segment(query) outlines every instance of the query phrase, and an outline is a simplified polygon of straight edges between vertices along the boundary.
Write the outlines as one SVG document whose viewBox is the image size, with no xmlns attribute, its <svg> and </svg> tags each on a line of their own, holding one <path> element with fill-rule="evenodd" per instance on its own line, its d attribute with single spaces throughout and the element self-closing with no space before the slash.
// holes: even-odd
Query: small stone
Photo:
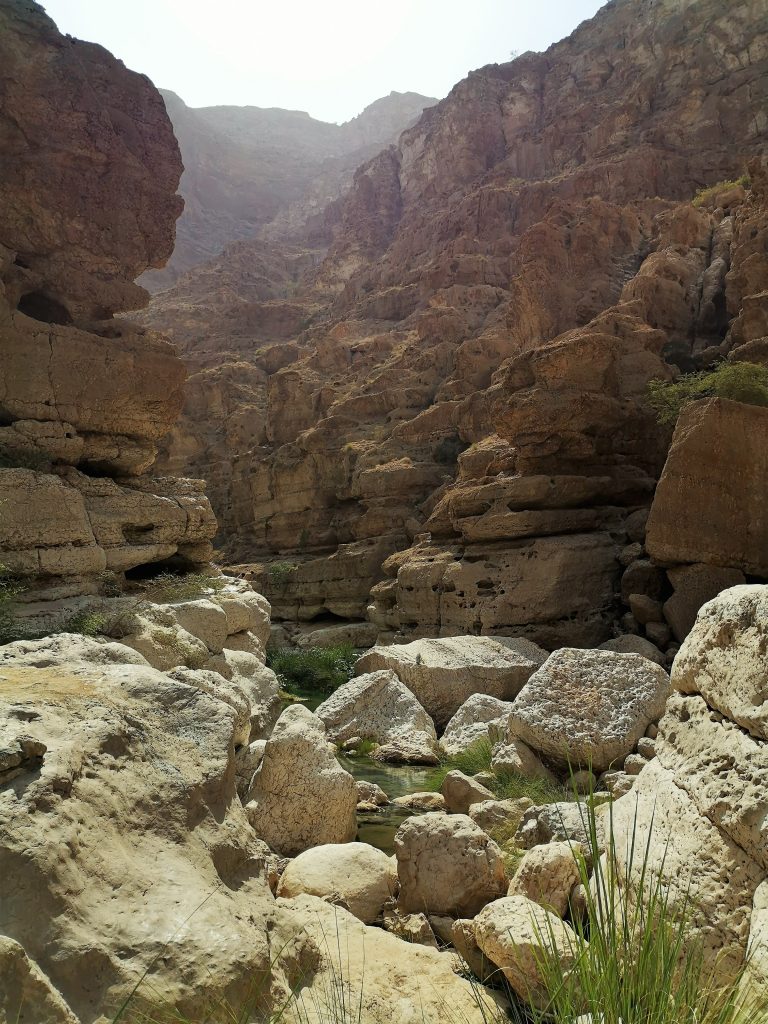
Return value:
<svg viewBox="0 0 768 1024">
<path fill-rule="evenodd" d="M 663 623 L 664 618 L 664 613 L 662 603 L 644 594 L 638 594 L 634 593 L 629 595 L 628 602 L 633 615 L 638 622 L 642 625 L 653 622 Z"/>
<path fill-rule="evenodd" d="M 628 539 L 632 542 L 641 544 L 644 542 L 648 518 L 650 513 L 650 509 L 638 509 L 627 517 L 624 524 Z"/>
<path fill-rule="evenodd" d="M 624 771 L 627 775 L 634 776 L 638 775 L 643 768 L 647 764 L 647 760 L 639 754 L 629 754 L 625 760 L 624 765 Z"/>
<path fill-rule="evenodd" d="M 618 560 L 621 565 L 627 567 L 633 562 L 642 557 L 644 550 L 642 544 L 635 542 L 624 547 L 620 552 L 618 556 Z"/>
<path fill-rule="evenodd" d="M 395 798 L 392 802 L 395 805 L 413 810 L 427 812 L 446 812 L 446 804 L 445 799 L 441 793 L 429 792 L 416 792 Z"/>
<path fill-rule="evenodd" d="M 473 779 L 456 770 L 447 773 L 440 788 L 445 801 L 446 810 L 450 813 L 466 814 L 472 804 L 495 799 L 494 793 Z"/>
<path fill-rule="evenodd" d="M 659 648 L 664 649 L 667 647 L 671 638 L 671 631 L 669 627 L 666 623 L 658 622 L 647 622 L 645 630 L 648 640 Z"/>
<path fill-rule="evenodd" d="M 636 750 L 638 754 L 646 760 L 650 760 L 655 757 L 655 740 L 646 735 L 638 741 Z"/>
<path fill-rule="evenodd" d="M 397 936 L 407 942 L 426 946 L 437 949 L 438 945 L 426 914 L 420 913 L 401 913 L 393 909 L 384 910 L 383 919 L 384 929 Z"/>
</svg>

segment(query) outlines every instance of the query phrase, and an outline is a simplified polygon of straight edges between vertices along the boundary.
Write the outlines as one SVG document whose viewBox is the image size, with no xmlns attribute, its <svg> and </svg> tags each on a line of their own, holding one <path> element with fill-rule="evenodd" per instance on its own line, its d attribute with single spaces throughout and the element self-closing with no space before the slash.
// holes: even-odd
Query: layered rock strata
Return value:
<svg viewBox="0 0 768 1024">
<path fill-rule="evenodd" d="M 622 613 L 619 557 L 629 541 L 631 515 L 649 504 L 669 440 L 644 400 L 647 381 L 705 365 L 760 329 L 758 308 L 761 214 L 754 194 L 737 185 L 694 207 L 690 201 L 700 187 L 743 174 L 747 159 L 765 150 L 766 12 L 757 0 L 740 0 L 726 9 L 714 0 L 669 0 L 643 5 L 617 0 L 549 51 L 473 72 L 389 149 L 358 169 L 348 195 L 327 212 L 330 252 L 298 287 L 286 286 L 282 269 L 268 303 L 232 307 L 196 305 L 194 328 L 182 326 L 175 336 L 194 363 L 209 346 L 195 398 L 182 419 L 191 448 L 174 434 L 164 466 L 192 465 L 196 474 L 216 477 L 212 497 L 223 523 L 229 557 L 242 562 L 282 618 L 368 617 L 383 630 L 400 638 L 473 632 L 525 636 L 548 647 L 596 645 L 610 637 Z M 146 321 L 163 327 L 175 318 L 170 294 L 151 306 Z M 223 353 L 237 347 L 237 364 L 213 367 L 210 337 Z M 208 265 L 208 284 L 228 279 L 230 259 Z M 260 251 L 254 251 L 255 280 L 264 267 Z M 237 407 L 237 428 L 227 427 L 227 411 Z"/>
<path fill-rule="evenodd" d="M 148 295 L 133 280 L 145 267 L 163 265 L 173 247 L 175 221 L 183 205 L 175 192 L 182 169 L 177 145 L 161 97 L 145 77 L 132 73 L 99 46 L 62 37 L 38 5 L 14 0 L 0 10 L 0 144 L 4 158 L 0 187 L 0 544 L 2 565 L 25 583 L 24 600 L 95 593 L 105 572 L 121 577 L 125 571 L 174 558 L 187 567 L 209 561 L 216 522 L 199 482 L 149 477 L 159 441 L 170 428 L 182 407 L 185 370 L 169 341 L 112 314 L 145 304 Z"/>
</svg>

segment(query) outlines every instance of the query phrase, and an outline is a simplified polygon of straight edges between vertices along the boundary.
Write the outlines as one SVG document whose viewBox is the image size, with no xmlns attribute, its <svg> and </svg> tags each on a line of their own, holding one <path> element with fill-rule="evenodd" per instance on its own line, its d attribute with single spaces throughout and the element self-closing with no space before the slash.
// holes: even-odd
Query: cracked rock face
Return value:
<svg viewBox="0 0 768 1024">
<path fill-rule="evenodd" d="M 0 974 L 10 979 L 10 996 L 24 983 L 57 1022 L 107 1020 L 147 967 L 158 1001 L 171 1000 L 195 1014 L 209 995 L 245 996 L 255 973 L 266 970 L 270 957 L 265 925 L 274 906 L 267 879 L 269 851 L 255 836 L 235 792 L 234 747 L 236 712 L 227 702 L 150 667 L 140 654 L 121 645 L 63 634 L 48 639 L 6 645 L 0 655 L 0 900 L 3 934 L 20 947 L 0 948 Z"/>
<path fill-rule="evenodd" d="M 112 314 L 144 305 L 148 295 L 132 281 L 147 266 L 160 266 L 171 252 L 181 201 L 176 192 L 182 165 L 161 95 L 145 77 L 129 71 L 101 47 L 61 36 L 36 2 L 12 0 L 0 10 L 0 142 L 4 163 L 0 184 L 0 425 L 0 482 L 2 563 L 26 582 L 32 598 L 59 598 L 94 592 L 98 573 L 123 571 L 173 557 L 188 565 L 207 562 L 217 524 L 200 484 L 147 477 L 159 443 L 181 410 L 185 370 L 169 341 Z"/>
<path fill-rule="evenodd" d="M 659 725 L 655 748 L 658 755 L 641 770 L 632 792 L 614 804 L 613 819 L 620 876 L 627 868 L 630 836 L 639 850 L 649 842 L 651 854 L 648 870 L 661 873 L 673 905 L 689 904 L 691 937 L 702 944 L 706 966 L 728 981 L 741 971 L 748 948 L 753 952 L 744 984 L 763 992 L 768 970 L 765 946 L 765 889 L 768 872 L 766 837 L 768 777 L 768 751 L 765 709 L 765 634 L 768 623 L 764 586 L 736 586 L 705 604 L 673 664 L 671 680 L 674 690 Z M 629 874 L 636 879 L 643 865 L 635 861 Z"/>
</svg>

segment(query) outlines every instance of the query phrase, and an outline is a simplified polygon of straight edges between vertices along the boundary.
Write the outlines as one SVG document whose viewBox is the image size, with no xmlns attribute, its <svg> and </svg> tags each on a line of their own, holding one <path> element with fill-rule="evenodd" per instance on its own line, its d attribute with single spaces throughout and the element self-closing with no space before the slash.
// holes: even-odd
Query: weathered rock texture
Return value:
<svg viewBox="0 0 768 1024">
<path fill-rule="evenodd" d="M 661 722 L 655 745 L 656 756 L 640 773 L 631 793 L 614 804 L 613 817 L 618 858 L 626 862 L 631 841 L 644 851 L 651 836 L 649 871 L 662 873 L 673 903 L 685 903 L 692 912 L 692 936 L 702 944 L 709 965 L 726 978 L 734 978 L 743 965 L 753 925 L 753 946 L 760 947 L 763 905 L 757 892 L 768 876 L 768 723 L 765 694 L 765 635 L 768 628 L 767 587 L 743 586 L 728 590 L 702 608 L 695 626 L 680 649 L 672 670 L 673 693 Z M 759 985 L 766 955 L 757 949 L 754 976 Z M 643 867 L 637 857 L 630 873 L 636 878 Z"/>
<path fill-rule="evenodd" d="M 415 696 L 440 729 L 444 728 L 464 703 L 475 694 L 483 694 L 510 702 L 520 691 L 533 673 L 546 660 L 546 653 L 532 643 L 522 640 L 501 643 L 494 639 L 468 636 L 416 641 L 389 647 L 374 647 L 356 661 L 355 670 L 357 674 L 390 669 Z"/>
<path fill-rule="evenodd" d="M 357 829 L 356 817 L 357 791 L 354 779 L 340 765 L 332 752 L 322 721 L 301 705 L 293 704 L 283 712 L 266 744 L 263 757 L 254 777 L 246 808 L 249 819 L 256 832 L 275 851 L 287 856 L 294 856 L 314 846 L 349 842 L 354 839 Z"/>
<path fill-rule="evenodd" d="M 708 399 L 693 403 L 683 410 L 677 424 L 671 449 L 655 495 L 648 523 L 646 546 L 649 554 L 662 563 L 703 563 L 709 566 L 737 569 L 745 573 L 768 578 L 768 455 L 768 409 L 719 399 Z"/>
<path fill-rule="evenodd" d="M 123 571 L 176 556 L 186 565 L 207 562 L 217 523 L 199 482 L 147 478 L 160 440 L 180 412 L 185 368 L 165 339 L 112 314 L 146 304 L 146 292 L 132 282 L 147 266 L 161 266 L 170 254 L 182 201 L 175 193 L 182 169 L 178 148 L 160 95 L 146 78 L 130 71 L 100 47 L 61 36 L 37 4 L 12 0 L 0 12 L 0 146 L 3 162 L 0 197 L 0 466 L 0 523 L 1 563 L 30 583 L 31 596 L 64 596 L 95 591 L 99 573 Z"/>
<path fill-rule="evenodd" d="M 0 884 L 0 933 L 20 945 L 30 961 L 28 969 L 18 949 L 5 998 L 13 1001 L 27 972 L 41 1001 L 46 977 L 53 994 L 44 996 L 45 1004 L 65 1003 L 79 1021 L 108 1021 L 145 971 L 155 998 L 195 1017 L 211 998 L 245 999 L 256 976 L 269 970 L 270 951 L 266 925 L 274 910 L 268 882 L 269 851 L 251 829 L 235 792 L 234 753 L 235 711 L 227 702 L 151 668 L 141 655 L 121 645 L 63 634 L 46 640 L 14 643 L 0 649 Z M 62 1013 L 49 1019 L 69 1023 L 73 1018 Z M 41 1008 L 34 1002 L 24 1012 Z"/>
<path fill-rule="evenodd" d="M 619 579 L 627 516 L 648 503 L 669 442 L 644 400 L 648 380 L 704 365 L 759 329 L 760 313 L 747 313 L 760 290 L 762 206 L 739 186 L 696 208 L 689 203 L 699 187 L 742 174 L 747 160 L 767 147 L 768 19 L 762 0 L 665 0 L 645 4 L 616 0 L 550 50 L 473 72 L 391 147 L 357 170 L 351 190 L 303 235 L 331 242 L 323 261 L 297 288 L 299 252 L 272 246 L 235 251 L 201 269 L 199 285 L 188 282 L 182 321 L 170 297 L 152 305 L 145 322 L 170 325 L 196 372 L 182 426 L 172 436 L 164 467 L 209 477 L 232 557 L 247 566 L 281 617 L 308 620 L 328 614 L 370 620 L 403 638 L 479 633 L 526 636 L 548 647 L 596 645 L 609 638 L 618 616 Z M 252 260 L 248 300 L 209 302 L 245 273 Z M 293 572 L 270 573 L 274 561 L 292 564 Z"/>
<path fill-rule="evenodd" d="M 180 147 L 184 166 L 181 187 L 186 209 L 179 222 L 174 255 L 163 270 L 144 273 L 141 283 L 152 291 L 167 288 L 185 271 L 215 256 L 230 243 L 255 237 L 286 237 L 310 217 L 317 217 L 350 186 L 355 168 L 393 142 L 436 100 L 416 93 L 393 93 L 370 104 L 360 115 L 341 125 L 315 120 L 305 112 L 270 108 L 223 106 L 190 109 L 173 91 L 161 90 Z"/>
</svg>

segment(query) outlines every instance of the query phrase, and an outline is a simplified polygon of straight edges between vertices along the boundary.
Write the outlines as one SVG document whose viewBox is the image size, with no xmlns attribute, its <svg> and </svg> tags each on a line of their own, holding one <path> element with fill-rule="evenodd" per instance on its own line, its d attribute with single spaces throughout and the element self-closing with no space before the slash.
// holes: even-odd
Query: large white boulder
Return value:
<svg viewBox="0 0 768 1024">
<path fill-rule="evenodd" d="M 479 948 L 488 959 L 502 969 L 512 989 L 523 999 L 540 1008 L 545 1008 L 550 998 L 544 985 L 541 967 L 543 958 L 558 957 L 566 977 L 579 952 L 579 939 L 570 927 L 558 917 L 523 895 L 513 895 L 495 901 L 486 906 L 475 918 L 475 939 Z"/>
<path fill-rule="evenodd" d="M 504 1000 L 456 974 L 455 956 L 425 945 L 409 943 L 381 928 L 368 927 L 346 911 L 309 894 L 290 899 L 278 898 L 277 907 L 280 916 L 273 940 L 275 948 L 293 947 L 297 923 L 317 950 L 296 958 L 295 977 L 300 980 L 297 1012 L 291 1011 L 290 1020 L 307 1024 L 321 1024 L 326 1021 L 355 1021 L 361 1024 L 419 1024 L 423 1022 L 454 1021 L 464 1024 L 483 1024 L 496 1019 Z"/>
<path fill-rule="evenodd" d="M 41 999 L 51 1003 L 36 980 L 38 970 L 78 1020 L 96 1021 L 128 996 L 145 970 L 151 972 L 153 994 L 193 1019 L 224 995 L 235 1001 L 247 998 L 254 976 L 270 969 L 270 948 L 266 927 L 275 905 L 268 885 L 269 851 L 254 835 L 235 792 L 233 756 L 236 713 L 228 703 L 151 668 L 138 653 L 122 645 L 62 633 L 44 640 L 16 643 L 0 648 L 0 747 L 13 753 L 0 787 L 0 933 L 16 941 L 35 967 L 27 967 L 17 948 L 9 970 L 27 972 Z M 27 1007 L 31 1020 L 47 1020 L 34 1003 Z M 51 1021 L 69 1021 L 66 1013 L 51 1013 Z"/>
<path fill-rule="evenodd" d="M 323 722 L 302 705 L 294 703 L 283 712 L 266 744 L 261 762 L 255 774 L 246 808 L 249 820 L 256 833 L 273 850 L 286 856 L 294 856 L 313 846 L 332 843 L 344 843 L 353 840 L 357 831 L 356 818 L 357 790 L 354 778 L 342 768 L 331 751 Z"/>
<path fill-rule="evenodd" d="M 530 679 L 519 695 L 509 719 L 509 734 L 520 738 L 531 748 L 563 767 L 589 766 L 593 771 L 602 771 L 631 752 L 649 725 L 661 716 L 670 688 L 669 678 L 662 668 L 644 657 L 634 654 L 619 654 L 607 651 L 563 648 L 550 655 L 546 662 Z"/>
<path fill-rule="evenodd" d="M 321 845 L 305 851 L 289 862 L 280 879 L 277 891 L 279 897 L 293 897 L 303 893 L 318 896 L 330 902 L 343 906 L 362 922 L 370 925 L 380 914 L 385 902 L 395 894 L 397 886 L 397 870 L 390 857 L 366 843 L 352 842 L 351 843 Z"/>
<path fill-rule="evenodd" d="M 478 693 L 470 696 L 455 713 L 448 723 L 440 740 L 440 747 L 444 754 L 451 757 L 462 753 L 479 741 L 496 742 L 505 734 L 507 720 L 512 708 L 512 703 L 484 693 Z"/>
<path fill-rule="evenodd" d="M 766 651 L 768 647 L 768 587 L 760 585 L 743 585 L 726 590 L 701 608 L 693 628 L 681 646 L 672 667 L 672 686 L 685 693 L 700 693 L 710 707 L 723 714 L 761 740 L 768 740 L 768 692 L 766 688 Z"/>
<path fill-rule="evenodd" d="M 437 764 L 437 739 L 434 724 L 412 693 L 392 671 L 382 670 L 356 677 L 340 687 L 316 709 L 315 713 L 325 724 L 329 739 L 338 744 L 354 737 L 372 740 L 380 745 L 373 756 L 381 760 L 415 764 Z"/>
<path fill-rule="evenodd" d="M 506 880 L 501 851 L 494 841 L 467 816 L 462 814 L 451 815 L 428 813 L 407 819 L 396 833 L 394 843 L 400 886 L 398 905 L 403 912 L 419 912 L 471 917 L 485 904 L 501 895 L 506 890 Z"/>
<path fill-rule="evenodd" d="M 378 646 L 365 653 L 356 663 L 355 672 L 359 674 L 385 669 L 391 669 L 411 691 L 432 718 L 439 730 L 444 729 L 453 716 L 472 694 L 483 693 L 507 701 L 514 699 L 535 670 L 544 663 L 548 655 L 535 644 L 523 639 L 506 640 L 502 643 L 490 637 L 460 636 L 450 638 L 417 640 L 404 645 Z"/>
<path fill-rule="evenodd" d="M 525 853 L 516 870 L 508 889 L 508 896 L 522 895 L 561 917 L 565 914 L 572 888 L 581 881 L 579 858 L 582 854 L 581 845 L 565 842 L 553 842 L 534 847 Z"/>
</svg>

